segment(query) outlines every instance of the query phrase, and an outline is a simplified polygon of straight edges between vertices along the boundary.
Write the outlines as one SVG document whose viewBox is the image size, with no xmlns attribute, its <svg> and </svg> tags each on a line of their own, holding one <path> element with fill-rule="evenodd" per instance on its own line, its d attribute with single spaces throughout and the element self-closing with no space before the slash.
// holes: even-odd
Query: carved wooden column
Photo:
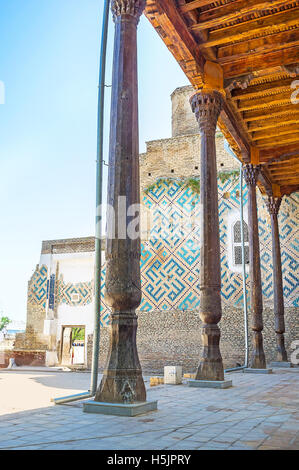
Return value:
<svg viewBox="0 0 299 470">
<path fill-rule="evenodd" d="M 146 0 L 112 0 L 112 9 L 115 26 L 115 33 L 111 113 L 109 168 L 108 185 L 108 204 L 114 208 L 115 216 L 110 212 L 107 217 L 106 276 L 106 300 L 112 311 L 110 347 L 105 371 L 95 398 L 97 402 L 125 403 L 130 404 L 146 401 L 146 393 L 136 343 L 137 319 L 135 311 L 141 301 L 140 262 L 140 236 L 134 237 L 129 236 L 127 229 L 133 218 L 127 215 L 126 211 L 131 205 L 140 203 L 138 123 L 137 51 L 137 24 L 145 6 Z M 111 229 L 115 220 L 115 239 Z M 122 204 L 118 197 L 122 196 Z"/>
<path fill-rule="evenodd" d="M 257 203 L 256 190 L 257 180 L 260 169 L 259 165 L 255 166 L 250 164 L 244 166 L 243 171 L 244 176 L 248 189 L 248 219 L 249 241 L 250 282 L 250 301 L 252 317 L 253 343 L 253 349 L 250 367 L 254 369 L 266 369 L 266 361 L 263 346 L 263 338 L 262 334 L 263 326 L 263 318 L 262 283 L 261 278 L 260 255 L 258 223 Z"/>
<path fill-rule="evenodd" d="M 284 340 L 285 325 L 284 318 L 284 308 L 283 285 L 282 275 L 281 254 L 279 236 L 278 214 L 282 199 L 281 197 L 269 197 L 266 201 L 267 207 L 271 217 L 272 243 L 273 269 L 273 279 L 274 301 L 275 328 L 277 343 L 277 361 L 288 361 Z"/>
<path fill-rule="evenodd" d="M 221 276 L 218 201 L 218 192 L 215 137 L 217 122 L 222 106 L 222 94 L 216 91 L 207 92 L 203 91 L 192 96 L 190 101 L 199 125 L 201 137 L 201 161 L 200 184 L 201 212 L 201 281 L 200 316 L 203 322 L 202 332 L 203 346 L 203 351 L 196 376 L 196 380 L 223 381 L 224 377 L 223 364 L 219 346 L 220 340 L 220 331 L 218 324 L 222 316 L 221 303 Z"/>
</svg>

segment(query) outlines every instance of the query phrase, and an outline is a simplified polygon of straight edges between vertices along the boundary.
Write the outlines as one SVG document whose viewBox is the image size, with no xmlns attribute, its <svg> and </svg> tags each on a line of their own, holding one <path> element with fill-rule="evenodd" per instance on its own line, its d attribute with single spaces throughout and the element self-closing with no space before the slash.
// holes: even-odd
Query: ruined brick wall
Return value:
<svg viewBox="0 0 299 470">
<path fill-rule="evenodd" d="M 172 137 L 175 137 L 185 135 L 195 134 L 199 132 L 198 124 L 192 111 L 189 100 L 191 96 L 195 91 L 192 86 L 187 86 L 178 88 L 173 92 L 171 96 L 172 106 Z"/>
<path fill-rule="evenodd" d="M 160 178 L 177 178 L 200 177 L 200 149 L 201 145 L 199 133 L 194 135 L 180 136 L 174 138 L 164 139 L 147 142 L 147 149 L 146 153 L 140 155 L 140 172 L 141 190 L 145 189 L 154 183 Z M 225 140 L 220 132 L 216 135 L 217 165 L 218 171 L 226 171 L 239 168 L 239 164 L 225 149 Z"/>
<path fill-rule="evenodd" d="M 51 254 L 74 253 L 87 252 L 91 252 L 95 250 L 95 241 L 94 237 L 83 237 L 79 238 L 65 239 L 55 240 L 51 240 L 43 241 L 42 246 L 42 254 Z"/>
<path fill-rule="evenodd" d="M 16 349 L 4 351 L 2 355 L 0 355 L 0 369 L 8 368 L 9 362 L 11 358 L 15 359 L 16 366 L 45 366 L 45 358 L 46 352 L 43 350 L 40 351 L 36 349 L 32 350 L 19 350 Z"/>
</svg>

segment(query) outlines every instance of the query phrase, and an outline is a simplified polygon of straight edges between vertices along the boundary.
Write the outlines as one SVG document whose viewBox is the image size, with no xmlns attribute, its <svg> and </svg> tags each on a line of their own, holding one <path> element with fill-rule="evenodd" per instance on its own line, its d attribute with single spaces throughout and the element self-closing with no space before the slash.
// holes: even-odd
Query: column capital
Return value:
<svg viewBox="0 0 299 470">
<path fill-rule="evenodd" d="M 140 17 L 141 16 L 146 5 L 146 0 L 112 0 L 112 4 L 111 7 L 113 16 L 113 20 L 116 21 L 117 18 L 122 16 L 123 15 L 128 15 L 134 17 L 138 22 Z"/>
<path fill-rule="evenodd" d="M 282 198 L 281 197 L 277 197 L 269 196 L 267 200 L 266 198 L 266 205 L 270 215 L 278 215 L 278 214 L 282 200 Z"/>
<path fill-rule="evenodd" d="M 258 178 L 259 173 L 261 169 L 261 166 L 259 165 L 248 164 L 243 166 L 243 175 L 247 185 L 254 186 L 256 186 Z"/>
<path fill-rule="evenodd" d="M 215 90 L 211 91 L 200 91 L 191 96 L 190 101 L 191 106 L 192 110 L 195 115 L 199 125 L 201 132 L 211 132 L 215 133 L 218 119 L 223 105 L 223 99 L 222 94 L 218 91 Z"/>
</svg>

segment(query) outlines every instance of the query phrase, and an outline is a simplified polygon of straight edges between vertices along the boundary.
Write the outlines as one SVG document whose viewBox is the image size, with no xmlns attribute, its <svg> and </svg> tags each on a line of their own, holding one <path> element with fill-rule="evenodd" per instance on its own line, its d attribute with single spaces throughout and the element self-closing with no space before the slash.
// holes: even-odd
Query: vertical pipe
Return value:
<svg viewBox="0 0 299 470">
<path fill-rule="evenodd" d="M 105 0 L 103 13 L 102 34 L 100 60 L 99 83 L 98 106 L 98 123 L 97 146 L 96 187 L 96 222 L 95 245 L 95 265 L 94 288 L 94 324 L 93 347 L 90 390 L 93 396 L 96 393 L 98 377 L 99 353 L 100 329 L 101 293 L 102 239 L 101 241 L 102 231 L 102 194 L 103 172 L 103 139 L 104 117 L 105 82 L 106 60 L 107 43 L 109 16 L 109 12 L 110 0 Z"/>
</svg>

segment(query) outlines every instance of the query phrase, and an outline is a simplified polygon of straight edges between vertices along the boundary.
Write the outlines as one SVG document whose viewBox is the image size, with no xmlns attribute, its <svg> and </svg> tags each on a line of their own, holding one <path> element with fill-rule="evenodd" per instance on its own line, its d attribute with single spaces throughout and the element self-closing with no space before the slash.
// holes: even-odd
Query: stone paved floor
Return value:
<svg viewBox="0 0 299 470">
<path fill-rule="evenodd" d="M 189 388 L 185 385 L 177 386 L 159 386 L 149 390 L 147 399 L 158 399 L 158 411 L 134 418 L 116 417 L 82 413 L 82 402 L 58 406 L 50 405 L 48 401 L 49 396 L 59 396 L 71 393 L 86 390 L 89 379 L 89 374 L 38 373 L 0 372 L 0 412 L 4 408 L 2 391 L 9 390 L 9 385 L 14 387 L 22 381 L 23 387 L 17 388 L 15 408 L 20 408 L 22 400 L 25 401 L 24 390 L 28 391 L 33 384 L 36 402 L 29 410 L 14 412 L 11 400 L 9 409 L 0 415 L 0 449 L 103 449 L 107 450 L 156 449 L 186 450 L 193 449 L 299 449 L 299 402 L 298 391 L 299 369 L 288 370 L 276 369 L 272 375 L 233 373 L 228 375 L 233 381 L 234 387 L 226 390 Z"/>
</svg>

